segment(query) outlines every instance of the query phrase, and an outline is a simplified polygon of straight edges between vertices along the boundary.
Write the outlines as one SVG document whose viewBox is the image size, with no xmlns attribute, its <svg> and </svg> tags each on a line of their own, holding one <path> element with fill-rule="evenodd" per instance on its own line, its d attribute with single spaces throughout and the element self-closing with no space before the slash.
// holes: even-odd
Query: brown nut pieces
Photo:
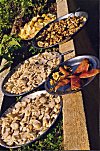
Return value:
<svg viewBox="0 0 100 151">
<path fill-rule="evenodd" d="M 81 17 L 73 16 L 74 17 L 69 17 L 65 19 L 58 21 L 54 23 L 50 24 L 49 28 L 45 29 L 41 34 L 40 36 L 36 38 L 36 42 L 39 47 L 48 47 L 55 44 L 60 42 L 64 40 L 72 35 L 79 29 L 83 26 L 83 24 L 86 20 L 86 18 L 85 17 Z"/>
<path fill-rule="evenodd" d="M 46 94 L 41 94 L 32 99 L 26 97 L 21 100 L 23 101 L 16 103 L 11 109 L 10 107 L 10 111 L 6 112 L 6 114 L 0 120 L 0 142 L 2 142 L 8 146 L 12 146 L 21 145 L 33 140 L 43 133 L 49 128 L 56 118 L 60 110 L 60 97 L 53 96 L 48 94 L 49 93 L 44 93 Z"/>
<path fill-rule="evenodd" d="M 40 54 L 39 54 L 36 56 L 34 56 L 32 57 L 27 60 L 25 60 L 25 62 L 19 66 L 19 67 L 8 80 L 4 86 L 5 90 L 8 92 L 16 94 L 20 94 L 24 92 L 32 90 L 32 89 L 37 87 L 38 86 L 43 82 L 44 82 L 47 77 L 50 73 L 53 68 L 57 66 L 60 62 L 60 58 L 56 56 L 59 56 L 59 53 L 57 52 L 45 52 Z"/>
<path fill-rule="evenodd" d="M 49 14 L 44 14 L 41 16 L 37 15 L 37 16 L 32 18 L 32 20 L 28 23 L 26 23 L 24 27 L 20 29 L 20 31 L 19 36 L 23 39 L 27 39 L 25 40 L 32 38 L 36 35 L 38 31 L 50 22 L 54 20 L 55 18 L 56 20 L 56 16 L 52 14 L 48 13 Z"/>
</svg>

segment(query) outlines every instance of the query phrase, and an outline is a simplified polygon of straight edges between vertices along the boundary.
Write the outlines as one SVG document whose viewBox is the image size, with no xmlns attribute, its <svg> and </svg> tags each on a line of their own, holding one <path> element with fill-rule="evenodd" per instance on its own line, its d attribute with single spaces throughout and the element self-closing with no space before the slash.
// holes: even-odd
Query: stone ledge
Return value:
<svg viewBox="0 0 100 151">
<path fill-rule="evenodd" d="M 89 145 L 88 135 L 87 131 L 85 115 L 84 111 L 82 95 L 81 92 L 79 92 L 75 93 L 66 95 L 63 96 L 63 126 L 64 142 L 64 150 L 90 150 Z M 57 16 L 59 17 L 64 15 L 68 13 L 68 8 L 67 1 L 65 0 L 57 0 Z M 75 50 L 73 40 L 69 41 L 69 42 L 59 45 L 59 51 L 62 53 L 69 50 Z M 65 60 L 66 60 L 75 56 L 75 51 L 65 56 Z"/>
</svg>

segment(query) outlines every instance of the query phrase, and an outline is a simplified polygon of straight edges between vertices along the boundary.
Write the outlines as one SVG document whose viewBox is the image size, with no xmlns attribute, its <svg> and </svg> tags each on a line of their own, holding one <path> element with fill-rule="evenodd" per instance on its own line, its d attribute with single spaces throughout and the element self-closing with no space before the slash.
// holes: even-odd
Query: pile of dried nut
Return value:
<svg viewBox="0 0 100 151">
<path fill-rule="evenodd" d="M 37 94 L 35 98 L 24 97 L 21 102 L 17 102 L 13 107 L 8 109 L 8 111 L 0 120 L 0 141 L 3 145 L 4 143 L 8 146 L 12 146 L 21 145 L 27 143 L 36 138 L 40 135 L 44 133 L 51 125 L 57 117 L 61 107 L 60 102 L 60 98 L 61 97 L 57 96 L 50 95 L 47 93 L 42 94 L 38 95 Z"/>
<path fill-rule="evenodd" d="M 82 16 L 83 17 L 79 17 L 75 16 L 71 17 L 69 16 L 68 18 L 60 20 L 60 21 L 55 22 L 51 24 L 50 25 L 47 29 L 43 29 L 45 30 L 36 38 L 36 42 L 39 47 L 48 47 L 55 44 L 60 42 L 64 40 L 72 35 L 79 29 L 83 26 L 83 24 L 86 20 L 86 18 Z"/>
<path fill-rule="evenodd" d="M 37 16 L 32 18 L 32 20 L 28 23 L 26 23 L 24 27 L 20 29 L 20 31 L 19 36 L 23 39 L 29 39 L 34 37 L 40 29 L 41 29 L 50 22 L 54 20 L 55 18 L 56 20 L 56 16 L 52 14 L 48 13 L 49 14 L 44 14 L 41 16 L 37 15 Z"/>
<path fill-rule="evenodd" d="M 4 87 L 4 89 L 8 92 L 16 94 L 20 94 L 24 92 L 32 90 L 34 88 L 35 88 L 44 82 L 50 73 L 53 68 L 57 66 L 60 62 L 61 61 L 60 54 L 57 52 L 47 52 L 46 50 L 46 52 L 38 54 L 38 55 L 32 57 L 27 60 L 25 60 L 25 62 L 19 66 L 19 67 L 12 75 L 5 84 Z"/>
</svg>

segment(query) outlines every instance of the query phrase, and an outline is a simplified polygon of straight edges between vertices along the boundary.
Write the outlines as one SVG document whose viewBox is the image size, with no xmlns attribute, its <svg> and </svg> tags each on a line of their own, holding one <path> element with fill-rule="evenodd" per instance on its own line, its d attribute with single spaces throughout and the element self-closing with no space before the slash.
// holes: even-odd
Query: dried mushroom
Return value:
<svg viewBox="0 0 100 151">
<path fill-rule="evenodd" d="M 27 60 L 25 60 L 25 62 L 19 66 L 19 67 L 12 75 L 5 84 L 4 87 L 6 91 L 15 94 L 20 94 L 24 92 L 29 91 L 38 86 L 43 82 L 44 82 L 47 77 L 50 73 L 52 69 L 58 65 L 60 63 L 60 59 L 59 54 L 58 52 L 45 52 L 38 55 L 32 57 Z"/>
<path fill-rule="evenodd" d="M 0 141 L 1 142 L 5 143 L 7 146 L 12 147 L 17 145 L 21 145 L 27 143 L 32 140 L 33 140 L 43 133 L 49 128 L 56 118 L 60 110 L 61 105 L 60 104 L 60 97 L 54 96 L 47 93 L 42 93 L 33 98 L 27 98 L 28 96 L 23 98 L 20 102 L 18 102 L 9 110 L 4 115 L 4 117 L 1 117 L 0 120 L 0 129 L 1 127 L 0 136 L 1 136 Z M 17 110 L 20 111 L 16 113 L 13 111 Z M 39 102 L 39 107 L 38 105 L 36 102 Z M 37 114 L 38 112 L 38 116 Z"/>
<path fill-rule="evenodd" d="M 68 38 L 81 28 L 86 20 L 87 20 L 86 17 L 80 16 L 82 17 L 76 16 L 69 16 L 68 18 L 60 20 L 61 21 L 54 22 L 50 24 L 48 28 L 43 30 L 44 31 L 40 33 L 42 34 L 37 37 L 36 36 L 36 40 L 37 46 L 42 47 L 48 47 L 55 44 L 60 42 Z"/>
</svg>

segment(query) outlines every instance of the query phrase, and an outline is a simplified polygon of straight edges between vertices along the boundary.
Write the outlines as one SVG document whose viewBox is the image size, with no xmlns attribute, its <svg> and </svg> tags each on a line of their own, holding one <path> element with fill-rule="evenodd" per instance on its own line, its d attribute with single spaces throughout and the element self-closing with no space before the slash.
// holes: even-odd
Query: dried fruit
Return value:
<svg viewBox="0 0 100 151">
<path fill-rule="evenodd" d="M 81 73 L 79 77 L 82 78 L 89 78 L 94 76 L 100 73 L 100 69 L 92 69 L 92 70 L 85 72 Z"/>
<path fill-rule="evenodd" d="M 27 40 L 31 38 L 35 38 L 34 37 L 41 28 L 42 28 L 47 24 L 57 18 L 56 17 L 56 16 L 52 14 L 48 13 L 50 14 L 44 14 L 41 16 L 37 15 L 37 16 L 32 18 L 32 20 L 24 25 L 24 27 L 20 29 L 20 31 L 18 35 L 23 39 Z"/>
<path fill-rule="evenodd" d="M 58 89 L 62 86 L 68 85 L 67 84 L 71 81 L 67 79 L 62 79 L 64 80 L 59 81 L 55 87 L 55 91 L 57 91 L 57 89 Z"/>
<path fill-rule="evenodd" d="M 75 74 L 83 72 L 87 72 L 89 68 L 89 60 L 87 59 L 83 59 L 82 61 L 77 68 L 74 73 Z"/>
<path fill-rule="evenodd" d="M 51 91 L 55 90 L 56 91 L 61 87 L 63 87 L 69 84 L 71 85 L 70 88 L 70 90 L 77 90 L 81 88 L 82 84 L 82 79 L 87 78 L 93 77 L 94 76 L 100 73 L 100 69 L 91 69 L 91 68 L 90 64 L 89 59 L 83 59 L 78 66 L 74 72 L 72 71 L 71 67 L 64 65 L 65 66 L 60 66 L 57 71 L 52 74 L 52 79 L 50 79 L 50 82 L 51 86 L 54 86 L 50 88 L 50 92 Z M 61 75 L 62 74 L 64 75 Z"/>
<path fill-rule="evenodd" d="M 55 74 L 54 72 L 52 76 L 54 80 L 58 80 L 59 76 L 59 72 L 55 72 Z"/>
</svg>

